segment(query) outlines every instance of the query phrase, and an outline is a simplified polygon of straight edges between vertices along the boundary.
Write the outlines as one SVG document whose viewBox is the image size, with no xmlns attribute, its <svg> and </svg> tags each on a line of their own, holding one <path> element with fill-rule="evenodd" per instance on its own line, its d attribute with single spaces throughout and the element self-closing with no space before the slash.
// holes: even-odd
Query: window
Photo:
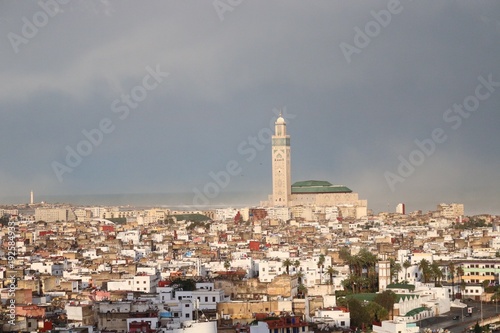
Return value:
<svg viewBox="0 0 500 333">
<path fill-rule="evenodd" d="M 340 324 L 340 326 L 345 326 L 345 321 L 341 321 Z"/>
<path fill-rule="evenodd" d="M 212 297 L 212 302 L 216 302 L 216 297 Z"/>
<path fill-rule="evenodd" d="M 185 316 L 185 318 L 190 318 L 190 314 L 188 313 L 186 313 Z"/>
<path fill-rule="evenodd" d="M 206 295 L 205 299 L 205 302 L 208 302 L 208 297 Z"/>
</svg>

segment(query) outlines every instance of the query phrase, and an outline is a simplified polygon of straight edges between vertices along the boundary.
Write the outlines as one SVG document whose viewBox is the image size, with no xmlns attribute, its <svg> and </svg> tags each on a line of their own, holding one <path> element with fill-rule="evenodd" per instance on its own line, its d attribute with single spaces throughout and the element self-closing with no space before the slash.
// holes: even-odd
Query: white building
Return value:
<svg viewBox="0 0 500 333">
<path fill-rule="evenodd" d="M 31 269 L 43 274 L 44 273 L 56 276 L 62 276 L 63 274 L 64 266 L 65 265 L 51 262 L 36 262 L 31 264 Z"/>
<path fill-rule="evenodd" d="M 140 235 L 139 230 L 128 230 L 126 231 L 118 232 L 116 238 L 122 240 L 122 242 L 127 243 L 131 243 L 135 245 L 139 244 L 140 239 Z"/>
<path fill-rule="evenodd" d="M 335 307 L 331 307 L 329 308 L 321 308 L 315 310 L 315 315 L 312 319 L 313 322 L 321 322 L 328 323 L 330 327 L 337 326 L 335 327 L 350 328 L 350 313 L 347 309 Z"/>
<path fill-rule="evenodd" d="M 76 220 L 76 217 L 71 209 L 67 208 L 35 208 L 35 220 L 38 221 L 52 222 L 61 221 L 72 221 Z"/>
<path fill-rule="evenodd" d="M 373 325 L 373 332 L 376 333 L 419 333 L 419 327 L 414 323 L 409 323 L 401 322 L 390 320 L 386 320 L 381 322 L 381 326 Z"/>
<path fill-rule="evenodd" d="M 238 212 L 238 210 L 233 208 L 219 208 L 215 210 L 215 220 L 224 221 L 234 219 Z"/>
</svg>

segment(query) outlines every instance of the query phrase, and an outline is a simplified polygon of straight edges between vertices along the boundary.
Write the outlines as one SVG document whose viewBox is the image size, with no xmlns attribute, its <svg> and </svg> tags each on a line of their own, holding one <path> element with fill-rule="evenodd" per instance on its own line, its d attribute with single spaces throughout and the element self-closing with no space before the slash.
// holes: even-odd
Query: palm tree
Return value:
<svg viewBox="0 0 500 333">
<path fill-rule="evenodd" d="M 293 263 L 294 268 L 295 266 L 295 270 L 297 273 L 297 271 L 300 266 L 300 262 L 299 260 L 295 260 Z"/>
<path fill-rule="evenodd" d="M 231 264 L 229 260 L 226 260 L 224 263 L 224 269 L 225 267 L 226 271 L 229 271 L 230 267 L 231 269 Z"/>
<path fill-rule="evenodd" d="M 457 275 L 459 279 L 459 283 L 461 282 L 462 278 L 464 275 L 464 270 L 462 266 L 458 266 L 455 271 L 456 271 L 456 275 Z"/>
<path fill-rule="evenodd" d="M 443 273 L 440 268 L 438 263 L 435 260 L 430 266 L 430 268 L 431 274 L 434 279 L 435 286 L 436 286 L 441 283 L 440 282 L 441 278 L 443 277 Z"/>
<path fill-rule="evenodd" d="M 282 266 L 283 264 L 283 268 L 284 266 L 286 270 L 286 274 L 289 275 L 289 268 L 292 264 L 292 262 L 288 257 L 287 259 L 283 261 Z"/>
<path fill-rule="evenodd" d="M 302 299 L 304 297 L 307 293 L 307 288 L 304 284 L 300 283 L 302 284 L 299 284 L 297 288 L 299 296 L 300 294 Z"/>
<path fill-rule="evenodd" d="M 460 284 L 460 287 L 462 299 L 463 299 L 463 295 L 465 291 L 466 287 L 466 285 L 465 281 L 462 280 Z"/>
<path fill-rule="evenodd" d="M 389 261 L 390 261 L 390 281 L 392 282 L 394 277 L 398 278 L 397 277 L 400 271 L 402 270 L 401 265 L 401 264 L 396 262 L 392 257 Z"/>
<path fill-rule="evenodd" d="M 407 269 L 412 266 L 411 262 L 408 260 L 407 260 L 403 262 L 403 267 L 405 270 L 405 279 L 403 280 L 407 280 L 408 276 L 407 275 Z"/>
<path fill-rule="evenodd" d="M 319 270 L 320 269 L 321 269 L 320 274 L 320 284 L 322 283 L 323 267 L 324 267 L 325 257 L 323 254 L 321 254 L 318 259 L 317 265 Z"/>
<path fill-rule="evenodd" d="M 352 290 L 352 293 L 356 293 L 356 289 L 361 290 L 361 277 L 359 276 L 350 274 L 346 279 L 342 280 L 341 284 L 346 291 L 350 289 Z"/>
<path fill-rule="evenodd" d="M 455 300 L 455 291 L 454 287 L 455 269 L 455 265 L 452 260 L 448 265 L 449 273 L 451 278 L 452 286 L 452 300 Z"/>
<path fill-rule="evenodd" d="M 304 276 L 304 273 L 302 271 L 298 271 L 296 275 L 298 280 L 298 283 L 299 285 L 303 283 L 303 280 L 302 280 Z"/>
<path fill-rule="evenodd" d="M 457 277 L 458 275 L 460 287 L 461 293 L 462 298 L 463 298 L 463 294 L 465 290 L 466 286 L 465 283 L 462 278 L 464 275 L 464 270 L 462 266 L 459 266 L 455 268 L 456 273 Z"/>
<path fill-rule="evenodd" d="M 375 255 L 366 248 L 362 248 L 357 255 L 359 258 L 362 270 L 366 270 L 366 278 L 368 282 L 368 288 L 372 290 L 376 289 L 377 280 L 376 271 L 376 266 L 378 259 Z"/>
<path fill-rule="evenodd" d="M 419 264 L 418 267 L 422 273 L 422 278 L 423 276 L 424 283 L 428 283 L 429 278 L 431 275 L 431 270 L 429 261 L 425 259 L 422 259 Z"/>
<path fill-rule="evenodd" d="M 329 281 L 332 286 L 333 284 L 333 276 L 339 273 L 337 272 L 339 271 L 335 270 L 332 266 L 329 266 L 326 271 L 326 272 L 329 276 Z"/>
<path fill-rule="evenodd" d="M 350 272 L 350 274 L 354 274 L 355 268 L 353 257 L 351 256 L 350 249 L 346 247 L 342 247 L 339 251 L 339 259 L 340 259 L 346 264 L 348 264 Z"/>
</svg>

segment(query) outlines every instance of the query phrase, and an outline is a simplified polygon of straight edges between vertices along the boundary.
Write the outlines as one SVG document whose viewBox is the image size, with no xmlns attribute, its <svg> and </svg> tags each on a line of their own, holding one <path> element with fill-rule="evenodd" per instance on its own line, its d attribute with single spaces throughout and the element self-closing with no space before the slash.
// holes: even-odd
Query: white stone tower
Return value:
<svg viewBox="0 0 500 333">
<path fill-rule="evenodd" d="M 388 261 L 379 261 L 378 264 L 379 287 L 379 291 L 384 291 L 391 281 L 390 274 L 390 262 Z"/>
<path fill-rule="evenodd" d="M 30 195 L 30 204 L 33 205 L 34 203 L 34 195 L 33 190 L 31 190 Z"/>
<path fill-rule="evenodd" d="M 281 114 L 280 114 L 275 123 L 275 133 L 272 137 L 272 173 L 273 189 L 272 202 L 274 206 L 287 207 L 291 196 L 291 189 L 290 148 L 290 137 L 286 133 L 286 123 Z"/>
</svg>

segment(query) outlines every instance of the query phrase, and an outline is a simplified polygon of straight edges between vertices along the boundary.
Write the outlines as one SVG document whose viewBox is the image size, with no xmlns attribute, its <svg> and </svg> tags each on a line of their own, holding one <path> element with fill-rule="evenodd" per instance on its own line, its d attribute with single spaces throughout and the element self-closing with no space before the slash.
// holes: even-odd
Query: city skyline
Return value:
<svg viewBox="0 0 500 333">
<path fill-rule="evenodd" d="M 21 198 L 28 204 L 32 189 L 36 199 L 84 196 L 177 193 L 187 205 L 222 172 L 229 172 L 229 181 L 221 180 L 213 197 L 207 197 L 208 205 L 223 203 L 235 193 L 249 194 L 240 203 L 257 205 L 272 191 L 270 132 L 280 110 L 287 121 L 287 131 L 294 139 L 291 151 L 292 182 L 312 179 L 345 185 L 368 200 L 368 209 L 394 211 L 397 203 L 404 202 L 408 210 L 432 210 L 440 202 L 464 203 L 467 214 L 482 213 L 500 214 L 500 178 L 496 169 L 500 162 L 500 113 L 500 74 L 498 67 L 500 24 L 500 3 L 381 1 L 366 3 L 244 2 L 225 10 L 211 3 L 201 4 L 152 2 L 148 5 L 99 1 L 55 2 L 37 3 L 3 2 L 0 24 L 2 31 L 0 77 L 0 153 L 3 157 L 0 169 L 0 204 Z"/>
</svg>

